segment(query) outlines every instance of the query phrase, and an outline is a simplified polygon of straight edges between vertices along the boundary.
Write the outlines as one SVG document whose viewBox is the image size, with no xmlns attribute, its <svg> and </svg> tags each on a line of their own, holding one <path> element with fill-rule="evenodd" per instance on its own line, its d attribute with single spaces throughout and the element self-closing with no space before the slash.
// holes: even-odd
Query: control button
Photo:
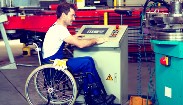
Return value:
<svg viewBox="0 0 183 105">
<path fill-rule="evenodd" d="M 116 29 L 119 29 L 119 25 L 116 25 Z"/>
<path fill-rule="evenodd" d="M 169 66 L 170 64 L 170 58 L 166 56 L 164 56 L 160 58 L 160 64 L 165 66 Z"/>
<path fill-rule="evenodd" d="M 108 37 L 116 37 L 116 34 L 112 34 Z"/>
</svg>

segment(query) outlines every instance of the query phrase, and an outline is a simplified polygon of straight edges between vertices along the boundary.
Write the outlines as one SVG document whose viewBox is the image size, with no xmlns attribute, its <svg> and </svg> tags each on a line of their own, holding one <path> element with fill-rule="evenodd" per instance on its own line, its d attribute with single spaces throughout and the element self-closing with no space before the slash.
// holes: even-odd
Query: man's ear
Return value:
<svg viewBox="0 0 183 105">
<path fill-rule="evenodd" d="M 62 16 L 65 17 L 67 15 L 64 13 L 62 13 Z"/>
</svg>

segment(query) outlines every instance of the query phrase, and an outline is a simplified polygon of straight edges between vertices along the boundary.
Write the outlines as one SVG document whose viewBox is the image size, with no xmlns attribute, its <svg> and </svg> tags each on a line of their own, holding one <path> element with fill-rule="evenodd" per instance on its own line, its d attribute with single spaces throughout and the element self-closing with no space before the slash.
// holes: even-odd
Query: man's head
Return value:
<svg viewBox="0 0 183 105">
<path fill-rule="evenodd" d="M 75 5 L 65 2 L 63 2 L 59 4 L 57 8 L 56 15 L 57 13 L 57 19 L 62 19 L 65 25 L 72 25 L 72 23 L 75 19 L 75 11 L 77 10 L 75 6 Z"/>
</svg>

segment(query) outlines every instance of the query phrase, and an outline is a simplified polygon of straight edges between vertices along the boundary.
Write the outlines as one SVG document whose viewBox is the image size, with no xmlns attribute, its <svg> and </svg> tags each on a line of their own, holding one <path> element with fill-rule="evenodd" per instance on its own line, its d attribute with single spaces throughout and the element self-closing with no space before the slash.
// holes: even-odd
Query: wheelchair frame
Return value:
<svg viewBox="0 0 183 105">
<path fill-rule="evenodd" d="M 32 44 L 36 46 L 36 49 L 35 49 L 38 53 L 38 58 L 40 66 L 33 70 L 28 77 L 26 81 L 25 88 L 25 92 L 26 98 L 29 104 L 31 105 L 35 105 L 32 98 L 36 98 L 36 97 L 29 95 L 32 94 L 28 91 L 31 91 L 31 88 L 35 88 L 36 89 L 32 89 L 36 91 L 38 95 L 37 97 L 39 97 L 43 99 L 42 101 L 48 102 L 47 103 L 47 104 L 51 103 L 52 104 L 64 104 L 73 105 L 76 99 L 78 91 L 77 92 L 77 87 L 76 82 L 72 74 L 67 70 L 56 70 L 53 65 L 54 64 L 43 64 L 42 62 L 41 49 L 42 45 L 41 42 L 39 43 L 34 43 Z M 38 86 L 39 80 L 39 75 L 42 75 L 43 77 L 41 82 L 45 82 L 44 76 L 46 76 L 47 75 L 43 75 L 43 72 L 48 69 L 52 70 L 50 71 L 55 71 L 57 74 L 57 72 L 61 73 L 62 71 L 62 76 L 64 75 L 67 80 L 68 82 L 69 80 L 71 87 L 72 85 L 72 96 L 70 96 L 70 99 L 66 99 L 68 100 L 62 98 L 61 100 L 57 99 L 53 99 L 56 97 L 51 96 L 57 92 L 55 91 L 64 91 L 64 85 L 66 84 L 61 84 L 62 82 L 55 83 L 57 82 L 54 79 L 56 77 L 52 77 L 52 80 L 49 80 L 50 83 L 52 83 L 48 85 L 50 86 L 45 86 L 49 84 L 41 83 L 42 87 Z M 56 85 L 57 87 L 62 85 L 62 89 L 60 90 L 54 88 L 57 88 L 53 85 Z M 40 89 L 41 88 L 45 90 L 43 91 L 47 93 L 46 94 L 41 92 Z M 33 84 L 33 87 L 29 87 L 32 85 Z M 33 83 L 31 83 L 32 80 Z"/>
<path fill-rule="evenodd" d="M 83 85 L 83 78 L 85 78 L 89 75 L 92 75 L 94 78 L 93 74 L 89 73 L 83 74 L 77 74 L 77 77 L 75 74 L 71 74 L 69 70 L 56 70 L 53 64 L 43 64 L 42 59 L 42 41 L 39 41 L 39 43 L 34 43 L 32 44 L 36 46 L 36 49 L 35 49 L 38 53 L 38 58 L 40 66 L 33 70 L 28 77 L 26 81 L 25 88 L 25 92 L 26 98 L 29 104 L 32 105 L 38 105 L 38 103 L 34 104 L 34 102 L 32 101 L 41 101 L 35 99 L 38 97 L 44 102 L 43 104 L 49 105 L 50 103 L 52 104 L 61 105 L 59 104 L 66 105 L 72 105 L 74 104 L 76 99 L 81 93 L 81 89 L 79 85 Z M 98 88 L 97 84 L 96 83 L 94 84 L 88 84 L 88 88 L 89 92 L 85 93 L 83 93 L 85 101 L 84 103 L 88 105 L 93 105 L 92 103 L 92 99 L 93 97 L 91 93 L 92 89 L 97 88 Z M 56 73 L 61 74 L 61 76 L 56 76 L 60 78 L 59 79 L 52 75 Z M 51 76 L 46 75 L 45 71 L 48 71 L 46 70 L 50 70 L 48 74 L 53 76 Z M 66 81 L 69 81 L 69 83 L 62 83 Z M 78 85 L 76 84 L 76 80 L 77 78 Z M 31 93 L 33 92 L 37 92 L 35 94 Z M 52 78 L 50 80 L 49 76 L 50 77 Z M 67 95 L 69 92 L 69 96 Z M 34 95 L 38 94 L 37 95 L 37 96 Z M 62 78 L 59 77 L 64 77 Z M 32 96 L 30 95 L 33 94 Z"/>
</svg>

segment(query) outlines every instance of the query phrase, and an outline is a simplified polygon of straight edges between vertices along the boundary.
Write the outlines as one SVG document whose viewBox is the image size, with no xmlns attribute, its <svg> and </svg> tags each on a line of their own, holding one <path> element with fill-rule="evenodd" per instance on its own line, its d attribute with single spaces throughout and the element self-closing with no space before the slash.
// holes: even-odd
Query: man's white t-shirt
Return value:
<svg viewBox="0 0 183 105">
<path fill-rule="evenodd" d="M 53 55 L 58 51 L 64 40 L 66 38 L 71 35 L 67 28 L 61 25 L 59 25 L 55 23 L 54 25 L 50 27 L 45 36 L 43 44 L 43 50 L 42 48 L 43 52 L 43 59 L 49 57 Z"/>
</svg>

